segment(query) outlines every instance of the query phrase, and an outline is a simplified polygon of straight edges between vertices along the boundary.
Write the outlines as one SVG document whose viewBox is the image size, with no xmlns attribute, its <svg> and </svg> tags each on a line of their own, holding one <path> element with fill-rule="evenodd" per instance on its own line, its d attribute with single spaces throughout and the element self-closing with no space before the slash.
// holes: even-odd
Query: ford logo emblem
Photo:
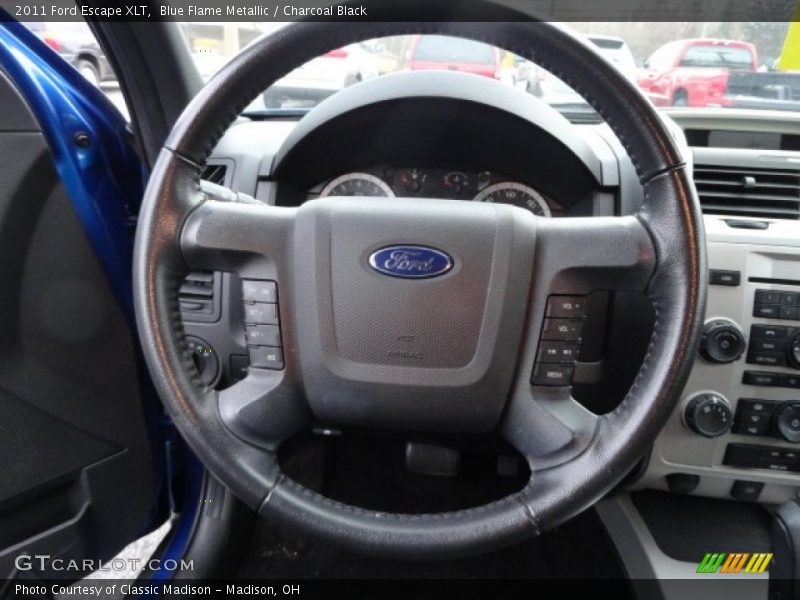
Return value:
<svg viewBox="0 0 800 600">
<path fill-rule="evenodd" d="M 448 254 L 434 248 L 418 245 L 397 245 L 382 248 L 372 253 L 369 258 L 369 264 L 375 270 L 385 275 L 402 278 L 419 279 L 440 276 L 451 270 L 454 263 Z"/>
</svg>

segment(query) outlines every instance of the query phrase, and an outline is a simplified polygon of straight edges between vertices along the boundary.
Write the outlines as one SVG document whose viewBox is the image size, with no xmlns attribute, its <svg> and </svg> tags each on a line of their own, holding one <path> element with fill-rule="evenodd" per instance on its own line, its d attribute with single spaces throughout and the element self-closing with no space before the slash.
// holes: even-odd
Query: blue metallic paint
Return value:
<svg viewBox="0 0 800 600">
<path fill-rule="evenodd" d="M 141 161 L 136 153 L 124 118 L 99 89 L 91 85 L 73 68 L 23 25 L 15 22 L 2 22 L 0 26 L 0 66 L 14 83 L 38 121 L 52 152 L 56 169 L 71 199 L 76 212 L 108 276 L 115 294 L 130 321 L 134 324 L 131 267 L 133 237 L 129 223 L 132 215 L 137 213 L 145 182 L 145 175 Z M 7 14 L 2 14 L 0 20 L 7 18 Z"/>
</svg>

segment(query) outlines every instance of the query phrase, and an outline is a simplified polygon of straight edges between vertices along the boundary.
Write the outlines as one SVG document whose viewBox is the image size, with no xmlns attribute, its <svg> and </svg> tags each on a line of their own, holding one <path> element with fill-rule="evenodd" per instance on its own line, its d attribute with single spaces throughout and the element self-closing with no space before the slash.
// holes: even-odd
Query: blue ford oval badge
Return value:
<svg viewBox="0 0 800 600">
<path fill-rule="evenodd" d="M 385 275 L 402 278 L 430 278 L 443 275 L 452 269 L 453 262 L 450 256 L 443 252 L 434 248 L 418 245 L 396 245 L 382 248 L 372 253 L 369 258 L 369 263 L 372 268 Z"/>
</svg>

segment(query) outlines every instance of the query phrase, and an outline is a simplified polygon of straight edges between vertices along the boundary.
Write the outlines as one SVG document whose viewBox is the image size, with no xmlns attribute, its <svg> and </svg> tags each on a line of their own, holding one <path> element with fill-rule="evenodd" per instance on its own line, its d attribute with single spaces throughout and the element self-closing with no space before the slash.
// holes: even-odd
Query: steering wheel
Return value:
<svg viewBox="0 0 800 600">
<path fill-rule="evenodd" d="M 435 558 L 484 551 L 538 534 L 587 508 L 621 480 L 646 451 L 674 408 L 695 352 L 705 303 L 706 269 L 702 221 L 691 180 L 670 135 L 652 106 L 620 72 L 582 41 L 558 26 L 516 13 L 514 22 L 295 23 L 246 47 L 204 87 L 181 116 L 159 156 L 143 200 L 135 248 L 135 299 L 141 343 L 155 384 L 179 432 L 208 469 L 251 508 L 317 535 L 375 554 L 413 558 Z M 438 34 L 469 38 L 498 46 L 540 64 L 577 90 L 615 131 L 635 165 L 644 194 L 643 207 L 633 216 L 541 219 L 518 207 L 487 203 L 361 198 L 324 198 L 293 208 L 218 200 L 235 193 L 210 194 L 199 185 L 203 165 L 222 134 L 252 98 L 305 61 L 356 41 L 400 34 Z M 304 487 L 283 473 L 275 455 L 280 442 L 314 422 L 435 432 L 498 432 L 528 460 L 532 478 L 519 492 L 482 506 L 440 514 L 391 514 L 338 503 Z M 635 381 L 617 409 L 601 417 L 590 413 L 572 399 L 569 387 L 531 384 L 540 334 L 564 306 L 557 296 L 584 296 L 595 290 L 637 290 L 648 293 L 657 315 L 650 343 Z M 276 289 L 284 369 L 250 368 L 246 379 L 219 393 L 203 385 L 193 365 L 180 322 L 178 289 L 186 272 L 197 269 L 233 272 L 268 296 Z M 406 265 L 387 264 L 393 246 L 422 253 L 395 257 Z"/>
</svg>

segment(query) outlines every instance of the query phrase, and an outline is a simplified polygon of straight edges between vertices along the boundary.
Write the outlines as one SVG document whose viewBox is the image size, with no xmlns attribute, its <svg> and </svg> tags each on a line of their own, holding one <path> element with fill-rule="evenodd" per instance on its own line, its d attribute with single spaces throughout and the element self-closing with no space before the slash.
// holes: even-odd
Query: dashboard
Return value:
<svg viewBox="0 0 800 600">
<path fill-rule="evenodd" d="M 508 176 L 486 169 L 475 169 L 460 167 L 422 166 L 414 164 L 383 164 L 340 175 L 317 185 L 308 191 L 306 199 L 331 196 L 361 196 L 444 199 L 511 204 L 528 210 L 534 214 L 542 217 L 561 216 L 566 212 L 562 206 L 530 185 L 516 180 Z"/>
</svg>

